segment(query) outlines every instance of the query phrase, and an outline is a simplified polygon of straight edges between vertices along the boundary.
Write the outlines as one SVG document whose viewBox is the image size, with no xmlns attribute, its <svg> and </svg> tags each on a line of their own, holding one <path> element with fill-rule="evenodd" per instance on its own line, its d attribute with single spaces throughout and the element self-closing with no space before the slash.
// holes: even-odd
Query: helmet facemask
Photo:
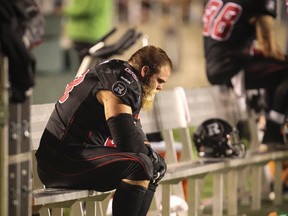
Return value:
<svg viewBox="0 0 288 216">
<path fill-rule="evenodd" d="M 234 157 L 232 156 L 240 157 L 244 157 L 246 154 L 246 148 L 244 144 L 241 141 L 239 137 L 239 133 L 237 129 L 234 126 L 231 132 L 231 133 L 226 135 L 226 139 L 227 139 L 226 143 L 229 148 L 229 149 L 226 150 L 226 156 L 229 157 L 229 156 Z"/>
</svg>

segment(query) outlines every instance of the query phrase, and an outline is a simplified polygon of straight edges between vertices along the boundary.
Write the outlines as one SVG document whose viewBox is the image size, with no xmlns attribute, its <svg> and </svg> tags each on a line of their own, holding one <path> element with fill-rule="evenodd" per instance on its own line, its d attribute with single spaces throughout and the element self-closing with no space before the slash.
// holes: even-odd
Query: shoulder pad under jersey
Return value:
<svg viewBox="0 0 288 216">
<path fill-rule="evenodd" d="M 95 67 L 95 71 L 97 74 L 97 76 L 101 82 L 104 89 L 109 90 L 116 96 L 120 98 L 123 102 L 131 107 L 133 111 L 137 110 L 141 107 L 142 90 L 141 85 L 138 78 L 137 73 L 127 62 L 119 60 L 109 60 L 111 61 L 106 61 L 102 63 Z"/>
</svg>

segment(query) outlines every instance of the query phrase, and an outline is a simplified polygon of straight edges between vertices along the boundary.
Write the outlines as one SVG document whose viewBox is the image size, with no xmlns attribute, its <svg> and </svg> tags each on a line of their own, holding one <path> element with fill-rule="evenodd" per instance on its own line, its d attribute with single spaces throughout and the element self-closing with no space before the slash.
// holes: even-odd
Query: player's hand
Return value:
<svg viewBox="0 0 288 216">
<path fill-rule="evenodd" d="M 153 164 L 153 176 L 152 183 L 157 184 L 158 184 L 160 180 L 164 177 L 165 173 L 166 173 L 167 167 L 166 163 L 163 157 L 155 151 L 154 151 L 150 145 L 147 145 L 148 151 L 149 151 L 148 155 L 151 160 Z"/>
</svg>

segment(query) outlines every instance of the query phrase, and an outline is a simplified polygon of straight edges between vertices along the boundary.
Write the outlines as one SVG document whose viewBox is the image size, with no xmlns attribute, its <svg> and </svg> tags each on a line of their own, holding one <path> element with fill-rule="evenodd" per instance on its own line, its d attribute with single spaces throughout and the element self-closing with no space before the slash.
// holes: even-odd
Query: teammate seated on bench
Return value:
<svg viewBox="0 0 288 216">
<path fill-rule="evenodd" d="M 288 62 L 285 58 L 284 54 L 280 49 L 276 41 L 274 26 L 274 20 L 276 16 L 276 0 L 256 0 L 237 2 L 230 0 L 209 0 L 206 5 L 203 17 L 203 31 L 206 65 L 206 71 L 207 77 L 211 84 L 224 84 L 231 85 L 231 78 L 240 71 L 244 71 L 245 89 L 257 89 L 261 88 L 265 89 L 269 96 L 269 109 L 267 112 L 266 130 L 262 141 L 264 149 L 267 150 L 269 145 L 273 148 L 277 144 L 284 144 L 281 132 L 281 128 L 288 110 Z"/>
<path fill-rule="evenodd" d="M 38 173 L 41 180 L 46 187 L 57 187 L 77 189 L 90 189 L 100 191 L 116 190 L 113 200 L 113 216 L 143 216 L 147 214 L 156 188 L 166 171 L 166 165 L 164 159 L 151 148 L 142 129 L 138 116 L 141 108 L 148 109 L 152 107 L 155 94 L 162 89 L 163 85 L 168 79 L 173 68 L 171 60 L 163 50 L 154 46 L 146 46 L 137 51 L 126 61 L 112 59 L 91 68 L 73 81 L 67 85 L 64 95 L 57 102 L 41 139 L 40 145 L 36 153 L 38 165 Z"/>
</svg>

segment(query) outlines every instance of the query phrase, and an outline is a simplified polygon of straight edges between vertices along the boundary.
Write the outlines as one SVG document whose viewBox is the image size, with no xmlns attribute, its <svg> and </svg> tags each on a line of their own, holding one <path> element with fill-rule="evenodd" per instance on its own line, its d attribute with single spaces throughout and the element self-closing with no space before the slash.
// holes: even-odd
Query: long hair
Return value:
<svg viewBox="0 0 288 216">
<path fill-rule="evenodd" d="M 140 72 L 142 67 L 147 65 L 150 69 L 150 76 L 152 76 L 152 75 L 160 72 L 160 68 L 167 65 L 171 68 L 171 72 L 173 68 L 172 62 L 168 56 L 165 51 L 158 47 L 152 46 L 153 45 L 150 45 L 143 47 L 137 51 L 128 59 L 128 63 L 132 65 L 136 70 Z"/>
</svg>

